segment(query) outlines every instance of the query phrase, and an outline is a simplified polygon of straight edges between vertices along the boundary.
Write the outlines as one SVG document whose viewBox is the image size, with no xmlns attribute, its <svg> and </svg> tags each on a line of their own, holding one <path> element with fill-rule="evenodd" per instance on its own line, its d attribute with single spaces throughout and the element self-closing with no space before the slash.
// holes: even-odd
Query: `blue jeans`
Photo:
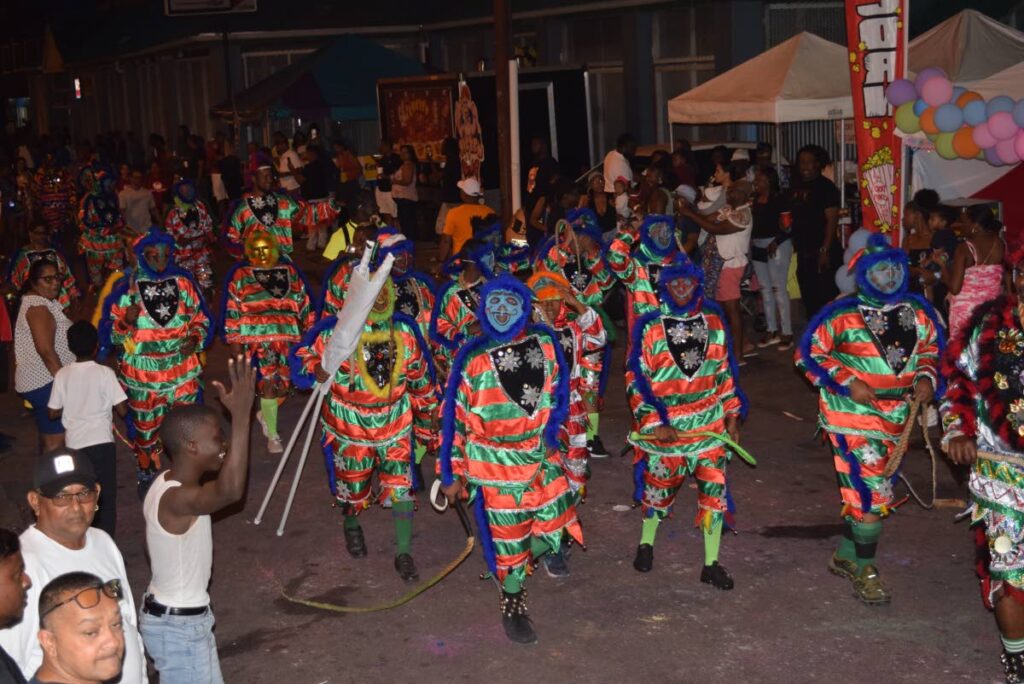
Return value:
<svg viewBox="0 0 1024 684">
<path fill-rule="evenodd" d="M 789 268 L 793 252 L 792 241 L 786 240 L 779 246 L 775 257 L 770 257 L 768 262 L 752 261 L 758 280 L 762 297 L 767 328 L 770 333 L 778 332 L 780 322 L 783 336 L 793 335 L 790 307 L 790 301 L 787 286 Z M 773 239 L 759 239 L 752 242 L 755 247 L 766 248 Z"/>
<path fill-rule="evenodd" d="M 144 611 L 140 612 L 139 628 L 147 651 L 159 673 L 161 684 L 223 684 L 213 627 L 215 622 L 212 610 L 207 609 L 206 613 L 194 616 L 152 615 Z"/>
</svg>

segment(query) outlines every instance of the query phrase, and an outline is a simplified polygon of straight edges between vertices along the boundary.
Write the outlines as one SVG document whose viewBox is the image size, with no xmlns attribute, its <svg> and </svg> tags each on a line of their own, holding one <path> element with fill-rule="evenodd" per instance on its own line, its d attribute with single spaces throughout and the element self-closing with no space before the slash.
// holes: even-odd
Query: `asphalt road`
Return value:
<svg viewBox="0 0 1024 684">
<path fill-rule="evenodd" d="M 572 552 L 570 577 L 555 581 L 540 570 L 527 582 L 530 609 L 540 640 L 532 647 L 508 643 L 501 628 L 496 586 L 478 577 L 484 566 L 479 550 L 441 583 L 405 606 L 381 613 L 338 615 L 291 604 L 281 597 L 281 589 L 302 597 L 359 607 L 387 602 L 409 590 L 392 568 L 394 537 L 389 512 L 371 508 L 362 518 L 370 555 L 356 561 L 345 553 L 340 511 L 332 506 L 319 447 L 312 448 L 284 537 L 274 534 L 294 472 L 294 456 L 261 527 L 252 522 L 277 463 L 254 425 L 248 493 L 243 503 L 217 517 L 214 527 L 215 561 L 212 589 L 222 667 L 226 681 L 307 684 L 414 681 L 567 682 L 668 681 L 672 682 L 949 681 L 1000 682 L 999 643 L 992 617 L 982 607 L 972 565 L 973 553 L 967 524 L 954 522 L 955 507 L 926 511 L 910 501 L 888 520 L 879 547 L 879 568 L 895 597 L 888 607 L 867 607 L 854 600 L 848 583 L 827 573 L 826 563 L 840 533 L 839 504 L 829 452 L 814 436 L 816 395 L 792 369 L 791 354 L 771 349 L 750 360 L 740 379 L 751 400 L 750 416 L 743 428 L 743 441 L 760 463 L 754 469 L 734 459 L 729 471 L 737 507 L 737 531 L 723 539 L 721 561 L 735 577 L 736 589 L 725 593 L 698 582 L 703 559 L 700 533 L 692 526 L 697 491 L 684 486 L 674 517 L 660 527 L 653 572 L 641 576 L 630 564 L 640 535 L 640 513 L 631 507 L 631 461 L 616 456 L 629 428 L 619 350 L 600 429 L 613 457 L 593 462 L 588 501 L 580 510 L 588 547 Z M 35 432 L 14 393 L 0 396 L 0 430 L 18 438 L 13 449 L 0 456 L 0 523 L 20 530 L 32 521 L 24 496 L 30 482 Z M 119 545 L 125 556 L 133 592 L 140 597 L 150 577 L 130 452 L 119 446 Z M 438 515 L 421 495 L 412 550 L 424 580 L 459 554 L 466 540 L 454 512 Z M 905 472 L 926 497 L 930 494 L 930 461 L 918 441 L 907 456 Z M 940 498 L 963 498 L 965 493 L 942 462 L 938 467 Z M 297 420 L 306 396 L 297 394 L 282 409 L 280 424 L 286 436 Z M 224 376 L 226 349 L 219 345 L 210 352 L 207 380 Z M 316 282 L 322 268 L 303 255 L 300 259 Z"/>
</svg>

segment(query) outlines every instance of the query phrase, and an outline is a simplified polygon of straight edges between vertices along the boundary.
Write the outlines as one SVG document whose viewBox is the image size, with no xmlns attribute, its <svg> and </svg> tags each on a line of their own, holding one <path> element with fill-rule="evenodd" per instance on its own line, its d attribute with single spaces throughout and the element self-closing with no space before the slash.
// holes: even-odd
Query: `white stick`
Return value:
<svg viewBox="0 0 1024 684">
<path fill-rule="evenodd" d="M 324 399 L 324 395 L 320 393 L 316 393 L 317 399 L 313 418 L 310 423 L 303 449 L 289 493 L 288 497 L 277 532 L 277 536 L 282 536 L 293 503 L 308 454 L 313 436 L 319 424 L 318 417 L 320 413 L 320 409 Z"/>
<path fill-rule="evenodd" d="M 298 436 L 313 405 L 318 394 L 314 387 L 314 391 L 309 397 L 302 413 L 297 423 L 282 455 L 278 466 L 269 486 L 260 508 L 256 516 L 253 521 L 254 525 L 260 525 L 267 508 L 285 467 Z"/>
</svg>

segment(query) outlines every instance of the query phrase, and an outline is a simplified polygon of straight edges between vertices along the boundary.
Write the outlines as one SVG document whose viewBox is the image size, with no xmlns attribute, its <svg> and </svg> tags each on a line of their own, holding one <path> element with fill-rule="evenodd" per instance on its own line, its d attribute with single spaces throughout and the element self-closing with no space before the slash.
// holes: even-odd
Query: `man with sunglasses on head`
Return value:
<svg viewBox="0 0 1024 684">
<path fill-rule="evenodd" d="M 85 572 L 68 572 L 50 581 L 42 590 L 38 604 L 40 623 L 38 639 L 43 651 L 43 662 L 28 684 L 98 684 L 116 679 L 121 672 L 126 649 L 125 627 L 120 605 L 123 598 L 120 580 L 114 579 L 105 582 L 95 575 Z"/>
<path fill-rule="evenodd" d="M 18 664 L 26 677 L 31 677 L 43 662 L 43 650 L 37 637 L 40 627 L 39 599 L 43 588 L 52 579 L 69 572 L 89 572 L 99 577 L 119 580 L 124 597 L 119 605 L 125 636 L 122 684 L 147 682 L 142 640 L 137 627 L 136 610 L 128 582 L 123 558 L 110 536 L 100 529 L 91 527 L 97 508 L 100 491 L 95 472 L 88 458 L 74 449 L 62 448 L 50 451 L 39 458 L 35 466 L 32 489 L 27 496 L 37 522 L 19 536 L 26 573 L 33 579 L 23 620 L 20 624 L 0 632 L 0 645 Z"/>
</svg>

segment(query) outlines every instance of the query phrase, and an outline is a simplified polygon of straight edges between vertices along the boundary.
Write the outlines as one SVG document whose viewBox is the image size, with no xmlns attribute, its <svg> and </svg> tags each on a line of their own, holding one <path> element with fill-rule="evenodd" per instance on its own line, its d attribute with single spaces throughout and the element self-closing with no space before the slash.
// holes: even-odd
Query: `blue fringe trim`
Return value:
<svg viewBox="0 0 1024 684">
<path fill-rule="evenodd" d="M 432 295 L 436 295 L 437 286 L 433 278 L 418 270 L 411 269 L 399 276 L 392 276 L 395 283 L 402 283 L 409 279 L 413 279 L 423 285 Z"/>
<path fill-rule="evenodd" d="M 675 241 L 675 221 L 674 217 L 666 215 L 648 214 L 641 224 L 639 230 L 641 242 L 648 252 L 662 259 L 674 252 L 678 252 L 678 246 Z M 667 223 L 671 226 L 673 238 L 666 249 L 660 249 L 653 241 L 649 234 L 649 228 L 656 223 Z"/>
<path fill-rule="evenodd" d="M 493 575 L 497 576 L 496 549 L 487 517 L 483 497 L 483 493 L 478 489 L 475 494 L 475 500 L 473 504 L 474 517 L 477 525 L 477 536 L 479 540 L 482 553 L 488 569 Z"/>
<path fill-rule="evenodd" d="M 444 284 L 438 292 L 436 297 L 429 327 L 429 334 L 431 341 L 453 352 L 457 350 L 459 346 L 460 339 L 452 340 L 448 340 L 439 334 L 437 328 L 437 322 L 442 311 L 443 303 L 449 292 L 458 286 L 457 282 L 453 280 Z"/>
<path fill-rule="evenodd" d="M 638 458 L 633 465 L 633 492 L 632 497 L 634 502 L 641 503 L 643 499 L 643 495 L 645 488 L 645 474 L 647 471 L 647 462 L 646 458 Z"/>
<path fill-rule="evenodd" d="M 131 271 L 126 271 L 124 275 L 116 281 L 107 297 L 103 302 L 100 323 L 98 331 L 99 349 L 97 356 L 98 360 L 102 361 L 106 359 L 114 346 L 112 339 L 113 324 L 111 320 L 111 309 L 114 303 L 127 292 L 130 283 Z"/>
<path fill-rule="evenodd" d="M 300 341 L 293 345 L 289 350 L 287 358 L 292 383 L 297 389 L 308 390 L 312 388 L 316 381 L 315 375 L 307 372 L 303 367 L 302 361 L 298 356 L 298 351 L 302 348 L 312 346 L 320 334 L 326 329 L 333 329 L 337 319 L 333 315 L 320 320 L 310 329 L 304 333 Z"/>
<path fill-rule="evenodd" d="M 556 238 L 551 236 L 542 241 L 538 246 L 536 253 L 533 259 L 533 268 L 538 269 L 546 259 L 552 248 L 556 247 Z"/>
<path fill-rule="evenodd" d="M 337 496 L 337 488 L 336 475 L 334 465 L 334 449 L 332 444 L 328 443 L 326 433 L 321 438 L 322 451 L 324 456 L 329 490 L 332 496 Z M 320 417 L 314 417 L 315 421 Z"/>
<path fill-rule="evenodd" d="M 456 355 L 450 370 L 444 394 L 441 415 L 441 441 L 437 458 L 440 464 L 440 470 L 443 485 L 448 486 L 455 480 L 451 464 L 452 452 L 455 433 L 455 405 L 459 387 L 461 383 L 464 366 L 467 358 L 492 341 L 482 336 L 470 341 L 461 348 Z"/>
<path fill-rule="evenodd" d="M 740 416 L 744 421 L 747 417 L 749 408 L 749 400 L 739 383 L 739 376 L 738 363 L 734 353 L 734 347 L 731 333 L 725 313 L 716 302 L 706 301 L 703 305 L 704 310 L 709 310 L 718 316 L 722 324 L 725 335 L 725 339 L 726 349 L 730 372 L 733 378 L 734 392 L 740 403 Z"/>
<path fill-rule="evenodd" d="M 630 352 L 626 362 L 627 366 L 634 376 L 634 382 L 644 402 L 655 409 L 662 424 L 666 425 L 670 424 L 667 408 L 663 402 L 655 395 L 647 377 L 643 372 L 640 361 L 642 354 L 642 345 L 643 333 L 646 327 L 661 316 L 661 310 L 653 310 L 644 314 L 635 321 L 630 333 L 631 339 Z"/>
<path fill-rule="evenodd" d="M 891 247 L 883 236 L 879 234 L 874 234 L 869 237 L 868 247 L 881 248 L 880 251 L 869 253 L 865 252 L 856 263 L 855 278 L 860 296 L 884 304 L 891 304 L 906 299 L 909 278 L 911 277 L 907 253 L 902 250 Z M 880 293 L 867 279 L 867 271 L 873 266 L 884 261 L 893 261 L 903 266 L 905 276 L 904 281 L 899 289 L 889 294 Z"/>
<path fill-rule="evenodd" d="M 835 434 L 837 443 L 841 454 L 848 464 L 850 468 L 850 478 L 861 499 L 861 510 L 865 513 L 869 513 L 872 506 L 872 495 L 870 489 L 862 478 L 860 463 L 850 450 L 843 434 Z"/>
<path fill-rule="evenodd" d="M 426 341 L 423 337 L 418 323 L 411 317 L 403 313 L 395 311 L 392 317 L 392 322 L 403 324 L 414 335 L 423 357 L 431 384 L 435 389 L 435 394 L 440 392 L 436 390 L 437 384 L 437 373 L 432 354 L 430 349 Z"/>
<path fill-rule="evenodd" d="M 509 275 L 504 274 L 484 282 L 476 313 L 484 334 L 490 341 L 499 342 L 506 342 L 518 336 L 526 327 L 531 315 L 532 293 L 521 281 Z M 508 330 L 501 332 L 493 328 L 485 312 L 486 302 L 491 293 L 497 290 L 503 290 L 515 292 L 523 300 L 523 311 L 521 317 Z"/>
<path fill-rule="evenodd" d="M 816 331 L 824 322 L 843 310 L 850 310 L 856 307 L 858 299 L 854 294 L 831 302 L 820 310 L 807 325 L 799 343 L 799 362 L 805 367 L 808 372 L 818 379 L 822 387 L 836 394 L 843 396 L 849 396 L 849 389 L 834 380 L 830 374 L 812 358 L 811 345 Z"/>
<path fill-rule="evenodd" d="M 561 427 L 568 419 L 570 399 L 570 392 L 569 387 L 571 370 L 566 361 L 557 337 L 554 332 L 549 326 L 542 324 L 529 325 L 528 332 L 542 334 L 548 336 L 555 352 L 558 374 L 558 381 L 554 389 L 553 404 L 551 408 L 548 422 L 544 432 L 544 439 L 547 446 L 552 449 L 557 449 L 559 445 L 558 437 Z"/>
</svg>

